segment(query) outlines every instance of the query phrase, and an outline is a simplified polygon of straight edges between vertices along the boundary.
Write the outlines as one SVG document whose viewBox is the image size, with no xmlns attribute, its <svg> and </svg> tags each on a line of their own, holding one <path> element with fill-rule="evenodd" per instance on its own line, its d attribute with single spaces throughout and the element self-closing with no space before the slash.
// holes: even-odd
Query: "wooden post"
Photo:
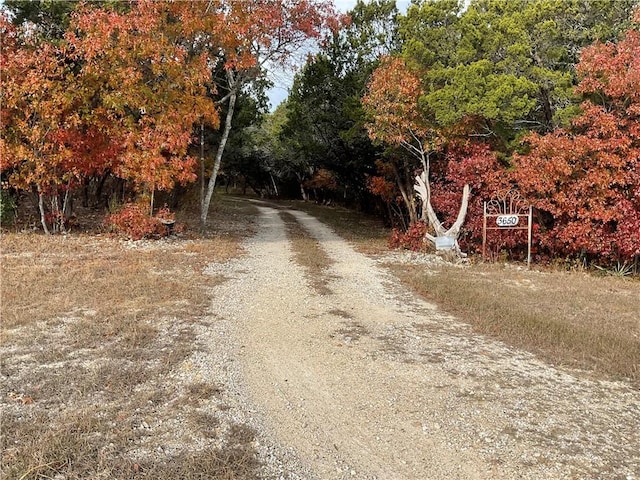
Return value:
<svg viewBox="0 0 640 480">
<path fill-rule="evenodd" d="M 529 208 L 528 223 L 528 249 L 527 264 L 528 268 L 530 268 L 531 260 L 532 238 L 532 207 L 530 204 Z"/>
<path fill-rule="evenodd" d="M 487 219 L 487 203 L 486 200 L 483 204 L 483 236 L 482 251 L 483 261 L 486 261 L 486 241 Z"/>
</svg>

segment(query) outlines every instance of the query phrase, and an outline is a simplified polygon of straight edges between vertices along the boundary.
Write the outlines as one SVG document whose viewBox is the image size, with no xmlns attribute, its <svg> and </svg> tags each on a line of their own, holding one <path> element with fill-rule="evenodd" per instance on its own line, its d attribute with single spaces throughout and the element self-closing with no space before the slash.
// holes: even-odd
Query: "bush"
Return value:
<svg viewBox="0 0 640 480">
<path fill-rule="evenodd" d="M 14 197 L 8 192 L 4 190 L 0 190 L 0 225 L 4 226 L 13 224 L 16 216 L 16 203 Z"/>
<path fill-rule="evenodd" d="M 389 240 L 389 247 L 395 249 L 405 249 L 413 251 L 425 252 L 427 245 L 424 240 L 428 227 L 426 223 L 421 220 L 410 225 L 409 229 L 404 232 L 397 229 L 393 229 L 392 234 Z"/>
<path fill-rule="evenodd" d="M 133 240 L 139 240 L 145 238 L 160 238 L 168 235 L 169 229 L 162 222 L 160 218 L 149 216 L 141 205 L 133 203 L 128 203 L 115 213 L 107 215 L 105 219 L 105 225 L 109 230 Z M 159 213 L 162 219 L 173 219 L 173 215 L 165 206 Z"/>
</svg>

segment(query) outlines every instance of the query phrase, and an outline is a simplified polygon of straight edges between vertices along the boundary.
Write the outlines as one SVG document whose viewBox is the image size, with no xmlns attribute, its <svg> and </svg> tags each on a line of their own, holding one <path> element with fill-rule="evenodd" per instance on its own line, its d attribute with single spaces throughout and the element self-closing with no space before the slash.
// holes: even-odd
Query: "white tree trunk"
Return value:
<svg viewBox="0 0 640 480">
<path fill-rule="evenodd" d="M 461 205 L 456 220 L 449 229 L 445 229 L 432 207 L 430 199 L 430 192 L 429 183 L 426 172 L 424 170 L 421 175 L 416 177 L 416 182 L 414 188 L 422 203 L 422 216 L 423 220 L 427 220 L 436 233 L 436 238 L 426 232 L 425 238 L 430 241 L 435 245 L 437 237 L 448 237 L 453 239 L 454 249 L 458 255 L 464 256 L 459 247 L 457 241 L 467 213 L 470 194 L 470 188 L 468 184 L 464 185 Z"/>
<path fill-rule="evenodd" d="M 237 95 L 236 86 L 230 77 L 230 83 L 232 90 L 229 98 L 229 102 L 223 134 L 217 150 L 211 175 L 209 179 L 207 190 L 201 204 L 201 216 L 200 220 L 201 224 L 201 229 L 204 231 L 205 227 L 211 200 L 215 188 L 217 176 L 220 169 L 223 154 L 230 133 L 231 127 Z"/>
<path fill-rule="evenodd" d="M 46 219 L 46 215 L 44 207 L 44 196 L 42 192 L 38 192 L 38 203 L 40 214 L 41 223 L 43 227 L 45 234 L 50 235 L 50 231 L 47 224 Z"/>
</svg>

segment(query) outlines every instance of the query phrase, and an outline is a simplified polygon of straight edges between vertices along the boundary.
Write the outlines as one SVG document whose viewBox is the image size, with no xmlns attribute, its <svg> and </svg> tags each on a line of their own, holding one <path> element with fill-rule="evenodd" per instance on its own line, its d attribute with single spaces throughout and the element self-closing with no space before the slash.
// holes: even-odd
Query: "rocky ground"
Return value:
<svg viewBox="0 0 640 480">
<path fill-rule="evenodd" d="M 276 478 L 449 479 L 640 479 L 640 392 L 625 383 L 593 380 L 577 371 L 561 370 L 495 341 L 472 334 L 467 326 L 402 290 L 378 262 L 356 252 L 328 228 L 302 212 L 290 212 L 319 241 L 332 260 L 328 295 L 315 292 L 294 260 L 279 211 L 262 206 L 257 235 L 247 243 L 248 256 L 211 269 L 230 279 L 213 289 L 213 315 L 217 317 L 216 329 L 202 329 L 199 339 L 208 349 L 195 362 L 199 375 L 224 375 L 230 380 L 224 395 L 230 408 L 227 414 L 257 430 L 256 445 L 265 464 L 263 475 Z"/>
<path fill-rule="evenodd" d="M 210 308 L 184 315 L 192 300 L 180 300 L 164 314 L 142 322 L 133 318 L 114 329 L 89 310 L 8 329 L 0 349 L 2 364 L 3 471 L 10 478 L 70 478 L 389 479 L 593 479 L 640 480 L 640 391 L 630 383 L 599 380 L 581 371 L 556 368 L 527 353 L 473 333 L 470 327 L 405 290 L 383 265 L 387 262 L 420 264 L 427 268 L 442 261 L 436 257 L 396 254 L 377 259 L 359 253 L 327 227 L 305 213 L 272 209 L 260 203 L 256 224 L 233 227 L 258 231 L 245 242 L 245 254 L 224 263 L 210 263 L 202 280 L 187 260 L 202 249 L 183 241 L 140 242 L 122 247 L 131 254 L 159 250 L 165 258 L 179 251 L 184 261 L 162 264 L 162 278 L 208 284 Z M 321 289 L 314 288 L 315 280 L 296 260 L 282 213 L 292 214 L 329 257 Z"/>
</svg>

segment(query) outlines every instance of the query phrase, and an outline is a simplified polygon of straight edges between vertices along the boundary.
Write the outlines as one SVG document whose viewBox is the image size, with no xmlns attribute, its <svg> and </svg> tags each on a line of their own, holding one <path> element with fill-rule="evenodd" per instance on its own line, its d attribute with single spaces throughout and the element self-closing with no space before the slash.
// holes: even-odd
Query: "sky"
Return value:
<svg viewBox="0 0 640 480">
<path fill-rule="evenodd" d="M 272 70 L 269 75 L 270 80 L 273 82 L 274 86 L 270 89 L 267 92 L 272 112 L 288 95 L 288 91 L 292 84 L 295 71 Z M 356 0 L 334 0 L 334 5 L 338 11 L 345 13 L 352 9 L 356 4 Z M 401 12 L 405 12 L 410 0 L 396 0 L 396 4 Z"/>
</svg>

